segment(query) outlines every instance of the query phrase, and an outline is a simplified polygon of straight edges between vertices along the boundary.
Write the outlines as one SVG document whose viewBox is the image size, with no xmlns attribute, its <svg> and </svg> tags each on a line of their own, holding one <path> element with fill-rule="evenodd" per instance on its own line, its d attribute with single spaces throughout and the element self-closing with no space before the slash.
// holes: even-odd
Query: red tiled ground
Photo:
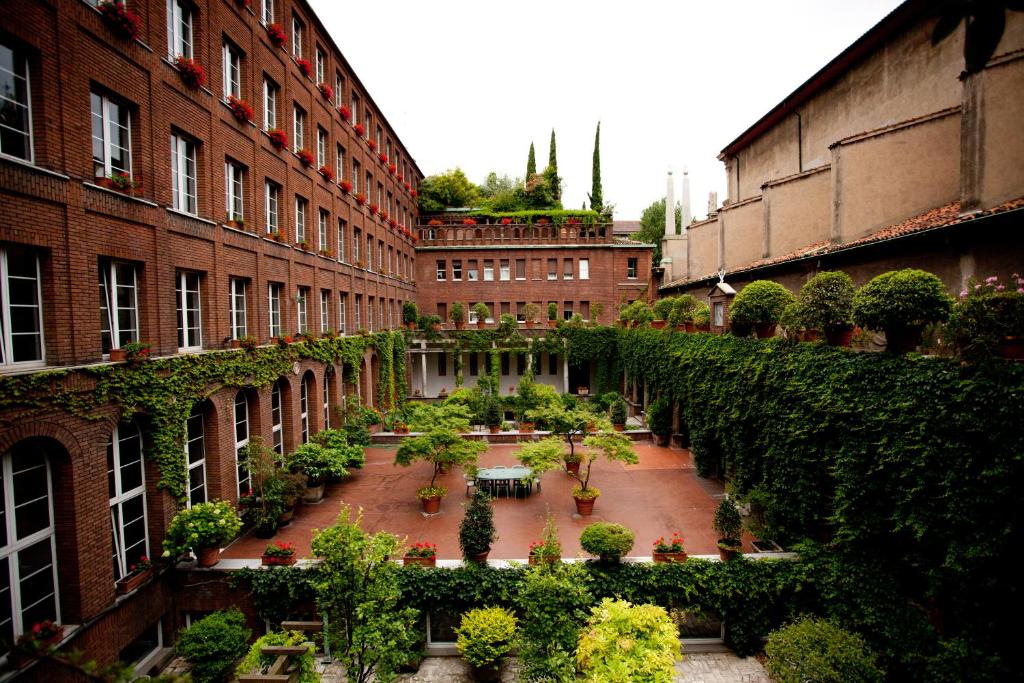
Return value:
<svg viewBox="0 0 1024 683">
<path fill-rule="evenodd" d="M 542 489 L 526 499 L 495 499 L 495 525 L 499 536 L 490 553 L 491 559 L 525 559 L 529 543 L 540 538 L 548 506 L 557 519 L 564 558 L 582 554 L 578 539 L 583 528 L 594 521 L 608 521 L 624 524 L 636 532 L 636 542 L 630 555 L 649 556 L 653 539 L 679 529 L 689 554 L 717 554 L 717 545 L 711 522 L 717 502 L 711 495 L 722 492 L 720 484 L 698 478 L 687 450 L 661 448 L 648 443 L 637 443 L 640 464 L 627 466 L 602 460 L 595 463 L 591 483 L 602 491 L 591 517 L 577 517 L 571 494 L 574 481 L 560 471 L 546 472 L 541 481 Z M 342 483 L 329 487 L 324 502 L 314 506 L 300 505 L 291 524 L 280 530 L 275 538 L 295 543 L 300 557 L 308 557 L 313 530 L 332 525 L 342 502 L 363 510 L 365 530 L 385 530 L 408 538 L 409 543 L 422 539 L 438 544 L 438 559 L 459 559 L 458 530 L 466 500 L 461 470 L 440 477 L 450 494 L 443 500 L 440 515 L 425 517 L 414 491 L 430 482 L 430 466 L 422 462 L 405 469 L 392 465 L 395 449 L 368 448 L 366 467 Z M 223 554 L 222 558 L 259 558 L 268 541 L 248 535 L 233 543 Z M 516 445 L 494 445 L 479 459 L 482 467 L 516 464 Z"/>
</svg>

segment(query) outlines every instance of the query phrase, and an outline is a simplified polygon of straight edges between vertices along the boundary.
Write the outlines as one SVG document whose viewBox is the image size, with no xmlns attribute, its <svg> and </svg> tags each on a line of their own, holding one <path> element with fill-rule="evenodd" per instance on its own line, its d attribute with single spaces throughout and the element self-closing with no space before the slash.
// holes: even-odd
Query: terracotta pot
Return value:
<svg viewBox="0 0 1024 683">
<path fill-rule="evenodd" d="M 487 560 L 489 553 L 489 549 L 481 553 L 478 553 L 469 555 L 469 560 L 476 563 L 485 564 Z"/>
<path fill-rule="evenodd" d="M 463 320 L 462 322 L 456 322 L 455 325 L 456 330 L 464 330 L 466 326 L 466 324 Z"/>
<path fill-rule="evenodd" d="M 557 324 L 557 320 L 548 320 L 546 325 L 550 328 L 555 328 Z"/>
<path fill-rule="evenodd" d="M 261 557 L 262 564 L 268 566 L 290 566 L 296 564 L 297 558 L 295 554 L 286 557 L 276 556 L 269 556 L 264 554 Z"/>
<path fill-rule="evenodd" d="M 486 325 L 485 321 L 478 320 L 476 324 L 478 329 L 484 329 Z"/>
<path fill-rule="evenodd" d="M 432 331 L 435 332 L 440 332 L 443 326 L 439 323 L 435 323 L 433 324 L 432 325 Z"/>
<path fill-rule="evenodd" d="M 580 469 L 580 462 L 567 462 L 565 463 L 567 471 L 574 474 L 578 474 Z"/>
<path fill-rule="evenodd" d="M 112 362 L 122 362 L 126 360 L 127 356 L 125 350 L 119 348 L 117 349 L 111 349 L 109 353 L 109 360 Z"/>
<path fill-rule="evenodd" d="M 526 327 L 529 328 L 533 328 L 535 324 L 535 322 L 531 320 L 527 320 L 526 323 Z"/>
<path fill-rule="evenodd" d="M 820 337 L 820 331 L 813 329 L 804 331 L 802 339 L 803 341 L 812 342 L 817 341 Z"/>
<path fill-rule="evenodd" d="M 325 487 L 325 483 L 321 483 L 312 486 L 308 485 L 302 497 L 303 502 L 309 504 L 319 503 L 323 499 Z"/>
<path fill-rule="evenodd" d="M 687 555 L 684 551 L 676 552 L 663 552 L 653 551 L 653 562 L 657 564 L 675 562 L 679 563 L 687 561 Z"/>
<path fill-rule="evenodd" d="M 596 498 L 584 499 L 576 498 L 574 497 L 575 504 L 577 509 L 577 513 L 581 516 L 588 516 L 592 515 L 595 502 L 596 502 Z"/>
<path fill-rule="evenodd" d="M 625 428 L 625 424 L 613 424 L 613 427 L 615 431 L 619 432 L 623 432 Z"/>
<path fill-rule="evenodd" d="M 724 548 L 720 546 L 719 549 L 720 559 L 723 561 L 729 561 L 735 558 L 741 554 L 740 550 L 737 548 Z"/>
<path fill-rule="evenodd" d="M 921 344 L 922 334 L 922 328 L 918 327 L 907 328 L 902 326 L 901 328 L 891 328 L 885 330 L 887 347 L 886 345 L 886 350 L 892 353 L 902 354 L 912 352 Z"/>
<path fill-rule="evenodd" d="M 124 595 L 136 589 L 151 578 L 155 570 L 151 567 L 148 569 L 118 581 L 116 585 L 116 595 Z"/>
<path fill-rule="evenodd" d="M 415 330 L 416 324 L 415 322 L 408 322 L 407 325 L 408 329 L 411 330 Z"/>
<path fill-rule="evenodd" d="M 212 567 L 218 563 L 220 554 L 220 549 L 216 547 L 209 548 L 201 548 L 197 550 L 198 567 Z"/>
<path fill-rule="evenodd" d="M 666 325 L 666 321 L 662 320 L 653 320 L 650 324 L 653 329 L 663 329 Z"/>
<path fill-rule="evenodd" d="M 1002 358 L 1016 360 L 1020 360 L 1024 359 L 1024 337 L 1016 336 L 1006 336 L 1000 341 L 999 352 Z"/>
<path fill-rule="evenodd" d="M 534 432 L 534 428 L 535 426 L 533 422 L 523 422 L 518 425 L 520 432 L 529 433 Z"/>
<path fill-rule="evenodd" d="M 488 427 L 490 435 L 491 434 L 496 434 L 500 433 L 502 427 L 498 426 L 490 426 Z"/>
<path fill-rule="evenodd" d="M 685 331 L 688 332 L 694 332 L 696 328 L 694 323 L 692 321 L 688 321 L 684 323 Z"/>
<path fill-rule="evenodd" d="M 407 555 L 403 557 L 403 566 L 413 565 L 417 565 L 425 567 L 436 567 L 436 555 L 429 557 L 409 556 Z"/>
<path fill-rule="evenodd" d="M 777 327 L 776 323 L 757 323 L 754 328 L 757 338 L 760 339 L 770 338 L 775 336 L 776 327 Z"/>
<path fill-rule="evenodd" d="M 279 526 L 284 526 L 290 523 L 294 517 L 294 509 L 289 509 L 282 513 L 278 518 L 278 522 Z"/>
<path fill-rule="evenodd" d="M 853 326 L 839 329 L 825 329 L 825 337 L 828 345 L 844 347 L 850 347 L 852 343 L 853 333 Z"/>
<path fill-rule="evenodd" d="M 441 501 L 441 496 L 435 496 L 428 498 L 420 498 L 424 513 L 429 514 L 438 514 L 440 509 Z"/>
<path fill-rule="evenodd" d="M 236 349 L 241 348 L 241 344 L 240 340 L 236 339 L 231 339 L 230 342 L 230 348 L 232 349 Z"/>
<path fill-rule="evenodd" d="M 396 425 L 394 428 L 394 434 L 408 434 L 409 430 L 408 426 L 404 425 Z"/>
</svg>

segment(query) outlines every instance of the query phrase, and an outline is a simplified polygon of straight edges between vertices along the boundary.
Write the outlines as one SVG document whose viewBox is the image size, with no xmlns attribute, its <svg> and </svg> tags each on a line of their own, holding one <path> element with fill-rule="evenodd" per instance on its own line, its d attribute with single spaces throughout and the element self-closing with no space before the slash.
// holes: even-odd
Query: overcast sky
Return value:
<svg viewBox="0 0 1024 683">
<path fill-rule="evenodd" d="M 900 3 L 896 0 L 703 0 L 607 2 L 600 0 L 521 0 L 511 3 L 488 2 L 375 0 L 358 5 L 330 0 L 310 0 L 313 7 L 425 175 L 460 166 L 474 182 L 481 182 L 489 171 L 523 177 L 530 141 L 535 142 L 539 171 L 546 165 L 551 128 L 556 130 L 559 171 L 564 180 L 563 202 L 567 209 L 581 207 L 591 187 L 591 163 L 595 126 L 600 119 L 603 198 L 616 204 L 616 220 L 635 219 L 653 201 L 664 196 L 666 171 L 673 170 L 678 181 L 684 165 L 689 169 L 694 215 L 705 216 L 708 191 L 717 190 L 720 202 L 726 198 L 724 167 L 716 158 L 722 148 Z"/>
</svg>

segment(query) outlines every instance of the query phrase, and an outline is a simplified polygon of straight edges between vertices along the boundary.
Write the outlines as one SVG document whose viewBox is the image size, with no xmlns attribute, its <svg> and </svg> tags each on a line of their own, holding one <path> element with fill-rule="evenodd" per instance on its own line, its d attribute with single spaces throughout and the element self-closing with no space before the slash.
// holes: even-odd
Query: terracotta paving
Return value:
<svg viewBox="0 0 1024 683">
<path fill-rule="evenodd" d="M 547 508 L 556 516 L 564 557 L 586 556 L 579 547 L 579 533 L 590 523 L 600 521 L 619 522 L 634 530 L 637 538 L 630 556 L 650 556 L 652 540 L 677 530 L 683 534 L 686 551 L 692 555 L 717 554 L 717 539 L 710 525 L 722 486 L 697 477 L 689 451 L 658 447 L 650 443 L 636 444 L 640 463 L 626 466 L 601 460 L 595 463 L 591 483 L 602 491 L 591 517 L 578 517 L 571 494 L 575 481 L 559 471 L 548 472 L 541 478 L 541 489 L 526 499 L 500 498 L 493 501 L 498 538 L 491 551 L 490 559 L 526 559 L 530 542 L 540 538 Z M 299 506 L 292 523 L 280 530 L 275 538 L 295 543 L 299 557 L 310 557 L 310 543 L 315 529 L 331 526 L 342 502 L 363 510 L 363 527 L 369 531 L 386 530 L 408 539 L 409 543 L 422 540 L 438 544 L 438 559 L 461 559 L 457 532 L 466 500 L 462 473 L 458 469 L 438 479 L 449 491 L 437 516 L 424 516 L 414 491 L 430 482 L 430 466 L 422 462 L 406 468 L 393 465 L 394 448 L 368 448 L 366 467 L 339 484 L 330 486 L 321 504 Z M 256 538 L 249 533 L 229 546 L 222 554 L 223 559 L 258 558 L 269 541 Z M 481 467 L 518 464 L 514 456 L 517 445 L 494 445 L 480 459 Z M 744 549 L 749 550 L 749 538 L 745 538 Z"/>
</svg>

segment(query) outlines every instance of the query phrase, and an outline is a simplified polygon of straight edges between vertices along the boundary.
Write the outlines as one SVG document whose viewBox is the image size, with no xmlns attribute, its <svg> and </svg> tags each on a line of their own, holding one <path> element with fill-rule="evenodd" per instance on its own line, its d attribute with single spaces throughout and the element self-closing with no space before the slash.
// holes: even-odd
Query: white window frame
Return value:
<svg viewBox="0 0 1024 683">
<path fill-rule="evenodd" d="M 325 59 L 324 53 L 317 47 L 315 50 L 315 75 L 317 84 L 324 83 Z"/>
<path fill-rule="evenodd" d="M 172 61 L 179 56 L 193 58 L 193 10 L 182 0 L 167 0 L 168 57 Z"/>
<path fill-rule="evenodd" d="M 178 327 L 178 337 L 179 351 L 192 351 L 201 350 L 202 344 L 201 273 L 194 271 L 183 271 L 176 272 L 176 307 Z M 189 307 L 187 297 L 191 294 L 195 296 L 196 307 Z"/>
<path fill-rule="evenodd" d="M 563 258 L 562 271 L 562 279 L 565 280 L 570 281 L 574 279 L 574 268 L 573 259 L 569 258 Z M 569 271 L 566 273 L 565 266 L 567 262 L 569 266 Z"/>
<path fill-rule="evenodd" d="M 494 281 L 494 263 L 493 259 L 484 259 L 483 262 L 483 281 Z"/>
<path fill-rule="evenodd" d="M 274 0 L 262 0 L 261 5 L 261 22 L 264 26 L 270 24 L 274 23 Z"/>
<path fill-rule="evenodd" d="M 240 50 L 230 42 L 225 40 L 222 51 L 222 63 L 223 95 L 225 101 L 230 97 L 241 98 L 241 62 L 242 56 Z"/>
<path fill-rule="evenodd" d="M 300 380 L 300 435 L 302 444 L 308 443 L 310 434 L 309 419 L 309 395 L 308 374 Z"/>
<path fill-rule="evenodd" d="M 528 270 L 528 262 L 525 258 L 523 259 L 515 259 L 514 268 L 515 266 L 515 281 L 525 281 Z M 518 264 L 522 261 L 524 265 L 523 272 L 523 276 L 520 277 L 518 270 Z"/>
<path fill-rule="evenodd" d="M 302 33 L 304 25 L 298 17 L 293 14 L 292 21 L 292 56 L 296 59 L 302 58 Z"/>
<path fill-rule="evenodd" d="M 94 175 L 98 177 L 107 178 L 116 172 L 132 177 L 131 124 L 131 111 L 125 104 L 95 92 L 90 92 L 90 100 L 92 121 L 99 119 L 102 138 L 98 139 L 94 133 L 92 134 Z M 112 160 L 112 152 L 115 147 L 112 141 L 114 129 L 120 129 L 122 138 L 127 145 L 122 148 L 127 161 L 126 168 L 114 167 Z M 98 160 L 95 154 L 96 142 L 98 141 L 102 149 L 103 158 Z M 0 101 L 8 99 L 0 95 Z M 97 103 L 99 107 L 98 112 L 96 107 Z M 98 167 L 102 164 L 102 170 Z"/>
<path fill-rule="evenodd" d="M 263 78 L 263 115 L 264 131 L 277 127 L 276 111 L 277 101 L 278 87 L 266 77 Z"/>
<path fill-rule="evenodd" d="M 499 259 L 499 275 L 500 281 L 510 281 L 511 277 L 510 266 L 510 259 Z"/>
<path fill-rule="evenodd" d="M 346 315 L 347 317 L 347 294 L 343 292 L 339 292 L 339 309 L 338 314 L 339 330 L 339 334 L 343 336 L 347 334 Z"/>
<path fill-rule="evenodd" d="M 329 408 L 330 394 L 329 381 L 330 369 L 324 371 L 323 382 L 323 418 L 324 416 L 323 429 L 330 429 L 330 412 Z"/>
<path fill-rule="evenodd" d="M 279 231 L 279 201 L 280 189 L 278 185 L 269 180 L 265 180 L 265 215 L 266 229 L 267 235 Z"/>
<path fill-rule="evenodd" d="M 589 280 L 589 258 L 581 258 L 577 260 L 578 266 L 578 280 Z"/>
<path fill-rule="evenodd" d="M 138 275 L 138 270 L 135 265 L 127 262 L 112 260 L 102 261 L 100 268 L 100 288 L 101 300 L 105 301 L 106 312 L 111 348 L 114 349 L 121 348 L 121 340 L 122 332 L 117 311 L 122 310 L 130 310 L 133 314 L 135 328 L 122 331 L 134 333 L 124 340 L 125 344 L 139 340 Z M 120 288 L 131 289 L 131 307 L 122 309 L 117 306 L 118 298 L 117 293 Z M 117 266 L 125 266 L 131 269 L 132 279 L 130 284 L 119 283 Z"/>
<path fill-rule="evenodd" d="M 306 210 L 308 202 L 303 198 L 297 196 L 295 200 L 295 239 L 296 243 L 300 243 L 306 241 Z"/>
<path fill-rule="evenodd" d="M 24 101 L 8 97 L 6 93 L 0 93 L 0 106 L 11 106 L 24 109 L 26 130 L 17 129 L 9 126 L 5 126 L 8 130 L 12 130 L 27 139 L 26 156 L 20 156 L 4 150 L 0 146 L 0 155 L 23 160 L 34 164 L 34 143 L 31 98 L 31 84 L 28 57 L 21 51 L 0 42 L 0 50 L 7 50 L 11 52 L 12 61 L 15 65 L 15 71 L 4 70 L 16 84 L 19 80 L 24 81 L 25 95 Z M 23 67 L 23 71 L 19 73 L 18 66 Z"/>
<path fill-rule="evenodd" d="M 354 327 L 357 332 L 361 327 L 362 322 L 361 317 L 362 299 L 362 295 L 355 295 L 354 320 Z"/>
<path fill-rule="evenodd" d="M 336 72 L 335 85 L 335 95 L 334 106 L 339 109 L 343 104 L 344 78 L 339 72 Z"/>
<path fill-rule="evenodd" d="M 467 262 L 466 277 L 466 281 L 473 282 L 478 281 L 479 275 L 479 263 L 477 259 L 469 259 Z M 470 265 L 475 264 L 477 265 Z"/>
<path fill-rule="evenodd" d="M 305 111 L 298 105 L 293 103 L 293 151 L 297 152 L 304 148 L 305 115 Z"/>
<path fill-rule="evenodd" d="M 108 452 L 112 457 L 113 473 L 115 485 L 114 496 L 108 496 L 114 552 L 114 561 L 116 566 L 115 583 L 129 574 L 130 566 L 127 557 L 128 550 L 124 545 L 124 531 L 126 526 L 123 512 L 125 504 L 141 496 L 142 502 L 143 542 L 144 546 L 142 556 L 149 557 L 148 519 L 145 490 L 145 460 L 143 452 L 141 432 L 135 422 L 121 424 L 115 427 L 108 442 Z M 141 473 L 139 486 L 126 491 L 122 489 L 122 481 L 121 444 L 131 439 L 138 439 L 139 465 Z M 135 432 L 130 435 L 122 435 L 122 429 L 132 428 Z M 111 473 L 108 468 L 108 478 Z"/>
<path fill-rule="evenodd" d="M 339 183 L 345 178 L 345 159 L 346 153 L 344 148 L 340 143 L 336 143 L 336 164 L 337 180 Z"/>
<path fill-rule="evenodd" d="M 338 241 L 337 239 L 338 247 L 337 260 L 340 262 L 345 262 L 345 234 L 347 227 L 345 220 L 340 218 L 338 220 Z"/>
<path fill-rule="evenodd" d="M 280 456 L 284 456 L 283 406 L 283 394 L 281 390 L 281 380 L 276 380 L 272 386 L 271 393 L 271 415 L 272 449 Z"/>
<path fill-rule="evenodd" d="M 555 259 L 548 259 L 548 264 L 547 281 L 553 281 L 558 279 L 558 262 L 557 258 Z M 552 271 L 552 261 L 554 264 L 554 268 Z"/>
<path fill-rule="evenodd" d="M 296 320 L 299 333 L 303 333 L 308 331 L 308 299 L 307 288 L 303 287 L 297 287 L 295 302 L 296 304 Z"/>
<path fill-rule="evenodd" d="M 197 168 L 196 164 L 197 148 L 196 143 L 183 136 L 173 133 L 170 137 L 171 144 L 172 204 L 175 210 L 194 215 L 198 215 L 197 181 Z"/>
<path fill-rule="evenodd" d="M 189 488 L 186 499 L 186 506 L 190 508 L 195 504 L 208 501 L 207 492 L 206 462 L 205 445 L 205 413 L 202 403 L 198 403 L 193 408 L 192 412 L 186 421 L 184 444 L 185 457 L 188 471 L 188 484 Z M 191 488 L 191 477 L 192 471 L 200 468 L 202 475 L 202 487 Z M 201 457 L 192 462 L 191 458 L 191 445 L 198 442 L 201 450 Z M 199 425 L 198 436 L 190 439 L 189 425 L 193 420 L 197 420 Z M 201 489 L 202 493 L 202 500 L 193 500 L 195 492 Z"/>
<path fill-rule="evenodd" d="M 321 250 L 327 250 L 329 247 L 328 229 L 330 213 L 324 209 L 318 209 L 318 248 Z"/>
<path fill-rule="evenodd" d="M 279 283 L 272 282 L 268 284 L 268 315 L 269 337 L 282 337 L 281 299 L 282 285 Z"/>
<path fill-rule="evenodd" d="M 436 260 L 436 280 L 440 282 L 447 280 L 447 262 L 444 260 Z"/>
<path fill-rule="evenodd" d="M 247 279 L 238 277 L 230 277 L 229 282 L 229 320 L 231 339 L 239 340 L 248 335 L 247 326 Z"/>
<path fill-rule="evenodd" d="M 638 279 L 639 262 L 637 258 L 628 258 L 627 261 L 627 279 Z"/>
<path fill-rule="evenodd" d="M 232 422 L 235 448 L 237 493 L 240 497 L 251 490 L 251 476 L 246 461 L 241 459 L 240 451 L 249 444 L 250 439 L 248 398 L 244 390 L 240 390 L 236 395 L 233 403 Z M 239 425 L 244 425 L 245 434 L 243 438 L 239 439 Z M 239 410 L 240 406 L 244 412 L 239 420 Z"/>
<path fill-rule="evenodd" d="M 322 127 L 318 126 L 317 129 L 317 166 L 318 168 L 326 166 L 326 162 L 327 146 L 328 142 L 327 137 L 327 132 Z"/>
<path fill-rule="evenodd" d="M 330 290 L 320 290 L 320 330 L 321 334 L 326 333 L 329 328 L 329 310 Z"/>
<path fill-rule="evenodd" d="M 225 207 L 227 220 L 231 221 L 241 217 L 244 221 L 244 180 L 245 170 L 242 165 L 231 160 L 225 160 Z"/>
<path fill-rule="evenodd" d="M 452 282 L 461 282 L 463 278 L 462 261 L 461 259 L 456 259 L 452 261 Z"/>
<path fill-rule="evenodd" d="M 24 368 L 44 366 L 46 353 L 41 282 L 41 272 L 38 254 L 29 252 L 35 267 L 36 321 L 38 332 L 14 332 L 11 321 L 10 284 L 9 260 L 10 256 L 10 249 L 0 248 L 0 305 L 2 309 L 0 313 L 0 368 L 11 367 Z M 21 361 L 13 361 L 13 336 L 25 334 L 39 334 L 39 358 Z M 16 308 L 30 308 L 19 304 Z M 15 279 L 28 279 L 18 275 Z"/>
<path fill-rule="evenodd" d="M 368 297 L 367 304 L 367 327 L 368 331 L 373 332 L 374 330 L 374 297 Z"/>
</svg>

